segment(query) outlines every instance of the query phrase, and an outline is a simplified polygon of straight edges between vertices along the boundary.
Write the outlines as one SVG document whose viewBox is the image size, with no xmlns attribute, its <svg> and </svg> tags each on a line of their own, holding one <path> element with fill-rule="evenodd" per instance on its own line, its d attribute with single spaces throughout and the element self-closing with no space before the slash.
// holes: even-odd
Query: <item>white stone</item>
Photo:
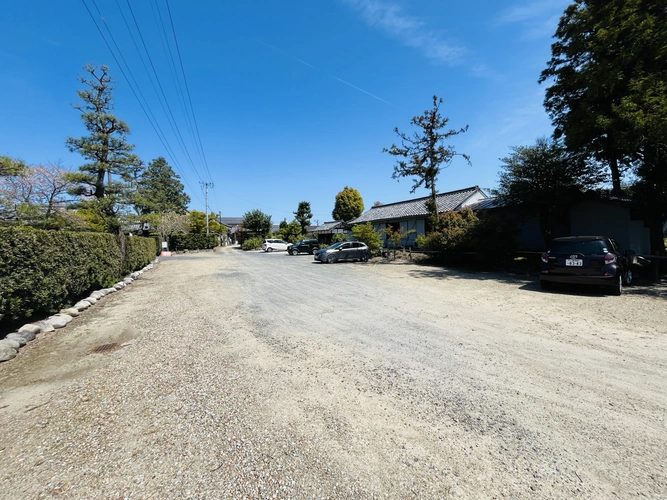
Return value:
<svg viewBox="0 0 667 500">
<path fill-rule="evenodd" d="M 128 277 L 123 280 L 125 284 L 130 284 L 134 281 L 133 278 L 129 277 Z"/>
<path fill-rule="evenodd" d="M 26 345 L 28 342 L 28 338 L 24 335 L 22 335 L 19 333 L 14 332 L 9 334 L 5 337 L 5 340 L 10 340 L 8 339 L 14 340 L 20 344 L 22 346 Z"/>
<path fill-rule="evenodd" d="M 37 323 L 40 327 L 42 332 L 51 332 L 55 331 L 55 328 L 50 322 L 46 321 L 41 321 Z"/>
<path fill-rule="evenodd" d="M 111 287 L 112 288 L 106 288 L 102 290 L 101 291 L 108 295 L 109 294 L 113 293 L 117 291 L 115 288 Z"/>
<path fill-rule="evenodd" d="M 86 301 L 93 305 L 97 303 L 97 299 L 91 296 L 92 297 L 87 297 L 87 298 L 83 300 Z"/>
<path fill-rule="evenodd" d="M 98 300 L 102 298 L 105 295 L 100 291 L 93 291 L 90 296 Z"/>
<path fill-rule="evenodd" d="M 23 331 L 25 332 L 13 332 L 7 335 L 7 337 L 18 335 L 22 336 L 27 342 L 34 340 L 36 338 L 36 334 L 31 332 Z"/>
<path fill-rule="evenodd" d="M 64 314 L 68 315 L 72 317 L 76 317 L 80 314 L 78 309 L 74 307 L 70 308 L 63 309 L 59 312 L 62 314 Z"/>
<path fill-rule="evenodd" d="M 50 323 L 56 329 L 64 328 L 67 325 L 68 321 L 62 316 L 55 315 L 50 317 L 45 320 L 45 322 Z M 70 320 L 71 322 L 71 317 Z"/>
<path fill-rule="evenodd" d="M 54 315 L 55 317 L 62 318 L 65 320 L 66 324 L 69 324 L 73 319 L 73 317 L 69 315 L 61 313 L 57 313 L 59 314 Z"/>
<path fill-rule="evenodd" d="M 26 332 L 30 332 L 36 334 L 41 332 L 42 331 L 39 325 L 31 324 L 27 324 L 20 327 L 18 331 L 19 333 Z"/>
<path fill-rule="evenodd" d="M 7 338 L 0 340 L 0 345 L 2 345 L 10 347 L 17 350 L 23 345 L 25 345 L 26 341 L 24 339 L 23 342 L 22 342 L 12 338 Z"/>
<path fill-rule="evenodd" d="M 82 301 L 77 302 L 74 306 L 77 310 L 82 311 L 90 307 L 91 305 L 91 303 L 85 300 L 80 300 Z"/>
<path fill-rule="evenodd" d="M 0 361 L 6 361 L 12 359 L 17 356 L 16 355 L 17 353 L 16 349 L 10 347 L 6 345 L 0 345 Z"/>
</svg>

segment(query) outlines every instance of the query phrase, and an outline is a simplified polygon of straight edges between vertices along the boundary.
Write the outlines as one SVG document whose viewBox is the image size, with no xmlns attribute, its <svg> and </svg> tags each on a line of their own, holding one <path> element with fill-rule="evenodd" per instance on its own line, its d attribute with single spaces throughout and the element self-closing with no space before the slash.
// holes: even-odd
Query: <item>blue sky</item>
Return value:
<svg viewBox="0 0 667 500">
<path fill-rule="evenodd" d="M 423 189 L 411 194 L 411 179 L 392 180 L 394 158 L 381 151 L 396 141 L 394 127 L 409 133 L 411 118 L 429 108 L 434 94 L 445 99 L 441 111 L 455 129 L 468 125 L 470 130 L 450 141 L 458 151 L 471 155 L 472 167 L 457 159 L 441 173 L 437 186 L 440 192 L 474 186 L 494 188 L 501 161 L 512 146 L 533 144 L 536 139 L 553 131 L 542 105 L 545 87 L 536 82 L 550 55 L 550 44 L 560 16 L 569 2 L 565 0 L 490 1 L 404 0 L 179 1 L 169 0 L 178 49 L 174 42 L 165 0 L 84 0 L 35 0 L 31 2 L 4 2 L 0 31 L 0 152 L 35 164 L 59 160 L 69 169 L 76 169 L 84 160 L 66 150 L 65 138 L 86 134 L 78 112 L 73 108 L 83 64 L 107 65 L 116 81 L 115 113 L 131 127 L 130 140 L 145 163 L 163 155 L 183 178 L 193 209 L 204 210 L 203 181 L 215 184 L 209 195 L 209 209 L 231 217 L 258 208 L 272 215 L 273 221 L 290 220 L 300 201 L 310 201 L 315 221 L 330 220 L 336 194 L 348 185 L 359 190 L 368 210 L 375 201 L 386 203 L 428 195 Z M 131 90 L 144 95 L 144 105 L 162 131 L 162 141 Z M 121 64 L 116 63 L 85 7 L 90 10 Z M 177 49 L 181 56 L 190 97 L 181 78 Z M 190 117 L 190 100 L 196 123 Z"/>
</svg>

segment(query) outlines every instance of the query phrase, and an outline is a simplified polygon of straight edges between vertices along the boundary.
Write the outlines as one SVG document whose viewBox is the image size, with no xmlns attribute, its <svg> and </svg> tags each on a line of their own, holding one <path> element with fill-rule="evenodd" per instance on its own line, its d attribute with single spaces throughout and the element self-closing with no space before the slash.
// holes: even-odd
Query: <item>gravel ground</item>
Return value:
<svg viewBox="0 0 667 500">
<path fill-rule="evenodd" d="M 667 498 L 667 287 L 629 288 L 621 298 L 586 290 L 539 291 L 535 280 L 485 272 L 472 274 L 412 264 L 379 262 L 329 265 L 313 263 L 312 257 L 228 250 L 175 256 L 159 264 L 128 289 L 108 297 L 63 330 L 41 335 L 13 360 L 0 365 L 0 473 L 3 498 L 412 498 Z M 101 354 L 91 353 L 92 348 L 116 342 L 120 348 Z"/>
</svg>

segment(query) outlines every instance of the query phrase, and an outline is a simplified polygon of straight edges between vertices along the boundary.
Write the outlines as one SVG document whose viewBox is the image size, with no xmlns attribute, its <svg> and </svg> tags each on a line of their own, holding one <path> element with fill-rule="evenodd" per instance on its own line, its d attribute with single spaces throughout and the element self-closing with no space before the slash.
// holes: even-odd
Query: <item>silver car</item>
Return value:
<svg viewBox="0 0 667 500">
<path fill-rule="evenodd" d="M 365 243 L 359 242 L 338 242 L 325 249 L 318 250 L 314 255 L 315 260 L 332 264 L 339 261 L 353 261 L 358 260 L 363 262 L 367 262 L 370 256 L 370 249 Z"/>
</svg>

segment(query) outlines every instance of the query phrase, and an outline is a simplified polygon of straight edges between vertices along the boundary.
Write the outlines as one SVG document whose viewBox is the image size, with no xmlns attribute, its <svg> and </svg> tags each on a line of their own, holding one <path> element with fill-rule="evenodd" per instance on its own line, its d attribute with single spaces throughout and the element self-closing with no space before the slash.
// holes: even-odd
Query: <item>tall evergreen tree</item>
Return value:
<svg viewBox="0 0 667 500">
<path fill-rule="evenodd" d="M 614 192 L 621 189 L 623 166 L 635 166 L 639 181 L 635 190 L 651 229 L 651 250 L 664 253 L 661 224 L 667 216 L 667 118 L 667 11 L 663 3 L 652 0 L 576 0 L 566 10 L 560 21 L 552 48 L 552 57 L 539 80 L 551 82 L 546 93 L 545 106 L 556 128 L 556 135 L 564 135 L 566 145 L 570 150 L 590 155 L 607 165 L 611 173 Z"/>
<path fill-rule="evenodd" d="M 334 208 L 332 212 L 332 217 L 337 221 L 350 221 L 358 217 L 363 213 L 364 207 L 363 199 L 359 191 L 346 185 L 343 190 L 336 195 Z"/>
<path fill-rule="evenodd" d="M 148 167 L 143 172 L 139 180 L 135 203 L 141 214 L 175 212 L 179 214 L 185 214 L 191 198 L 185 193 L 184 186 L 180 181 L 180 176 L 174 172 L 164 157 L 159 157 L 149 163 Z"/>
<path fill-rule="evenodd" d="M 84 103 L 73 105 L 82 112 L 81 116 L 89 135 L 78 138 L 71 137 L 65 142 L 70 151 L 79 153 L 90 162 L 79 167 L 79 172 L 68 174 L 68 179 L 78 185 L 69 192 L 89 200 L 81 204 L 85 211 L 96 214 L 96 218 L 103 220 L 109 230 L 118 230 L 120 224 L 116 217 L 120 210 L 121 194 L 126 187 L 124 183 L 130 180 L 130 169 L 140 161 L 132 152 L 135 147 L 127 141 L 127 136 L 130 132 L 129 126 L 112 114 L 113 106 L 113 80 L 108 73 L 108 67 L 102 65 L 98 70 L 91 63 L 83 68 L 89 74 L 79 79 L 87 88 L 76 92 Z M 112 175 L 118 176 L 115 180 Z"/>
<path fill-rule="evenodd" d="M 295 219 L 300 226 L 302 235 L 306 233 L 306 227 L 310 225 L 313 215 L 310 207 L 310 203 L 306 201 L 299 202 L 298 208 L 295 213 L 294 211 Z"/>
</svg>

